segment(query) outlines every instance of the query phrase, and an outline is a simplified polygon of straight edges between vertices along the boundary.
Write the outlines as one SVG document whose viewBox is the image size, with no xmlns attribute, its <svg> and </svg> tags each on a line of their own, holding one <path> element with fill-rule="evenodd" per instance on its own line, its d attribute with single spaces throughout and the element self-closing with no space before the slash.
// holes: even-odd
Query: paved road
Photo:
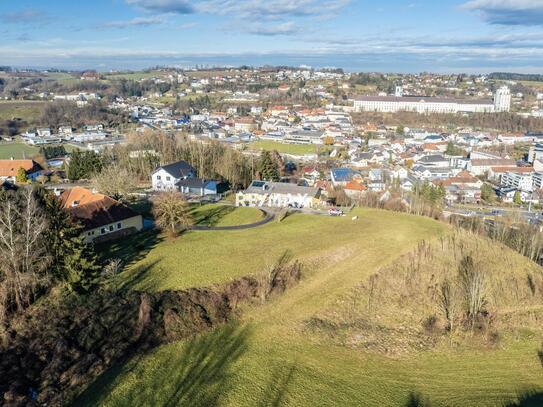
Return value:
<svg viewBox="0 0 543 407">
<path fill-rule="evenodd" d="M 443 211 L 446 212 L 467 216 L 484 217 L 491 218 L 503 216 L 521 216 L 529 222 L 532 223 L 537 223 L 543 220 L 541 213 L 536 211 L 518 210 L 519 209 L 512 210 L 508 208 L 497 207 L 470 208 L 455 206 L 448 207 Z"/>
<path fill-rule="evenodd" d="M 209 226 L 195 225 L 190 228 L 191 230 L 202 231 L 210 231 L 241 230 L 254 228 L 268 223 L 274 219 L 276 214 L 275 212 L 267 208 L 258 208 L 265 214 L 265 218 L 257 222 L 249 224 L 228 226 Z"/>
</svg>

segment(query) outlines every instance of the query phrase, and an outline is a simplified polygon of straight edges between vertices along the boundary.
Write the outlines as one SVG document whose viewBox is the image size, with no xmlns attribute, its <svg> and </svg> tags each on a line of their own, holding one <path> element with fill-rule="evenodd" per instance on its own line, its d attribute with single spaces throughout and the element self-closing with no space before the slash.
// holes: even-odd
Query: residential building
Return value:
<svg viewBox="0 0 543 407">
<path fill-rule="evenodd" d="M 356 172 L 349 168 L 337 168 L 331 170 L 331 178 L 333 186 L 345 186 L 349 182 L 356 178 L 361 179 L 360 173 Z"/>
<path fill-rule="evenodd" d="M 276 182 L 260 181 L 253 181 L 247 189 L 236 194 L 236 206 L 270 207 L 289 208 L 312 208 L 320 205 L 320 192 L 319 188 L 300 186 L 293 184 Z"/>
<path fill-rule="evenodd" d="M 179 161 L 163 166 L 159 167 L 151 174 L 152 184 L 152 189 L 156 191 L 160 191 L 173 190 L 177 189 L 176 184 L 180 181 L 188 178 L 192 178 L 196 176 L 196 171 L 190 164 L 185 161 Z"/>
<path fill-rule="evenodd" d="M 511 188 L 515 188 L 517 190 L 527 192 L 533 192 L 533 173 L 522 173 L 506 172 L 502 177 L 501 181 L 501 185 L 505 187 Z"/>
<path fill-rule="evenodd" d="M 467 168 L 469 172 L 476 176 L 483 175 L 489 171 L 493 167 L 505 167 L 514 168 L 517 166 L 515 160 L 509 159 L 500 158 L 498 159 L 471 159 L 468 164 Z"/>
<path fill-rule="evenodd" d="M 0 160 L 0 181 L 15 181 L 18 172 L 21 167 L 25 171 L 27 179 L 34 181 L 42 173 L 43 169 L 40 164 L 39 164 L 33 160 L 17 160 L 11 159 L 9 160 Z"/>
<path fill-rule="evenodd" d="M 228 188 L 227 184 L 219 181 L 203 179 L 201 178 L 192 177 L 178 181 L 176 185 L 181 193 L 189 195 L 201 196 L 215 195 L 219 195 L 225 192 Z"/>
<path fill-rule="evenodd" d="M 111 240 L 132 234 L 143 229 L 143 220 L 141 216 L 125 205 L 108 196 L 91 191 L 81 187 L 74 187 L 74 188 L 64 191 L 59 198 L 63 208 L 69 213 L 73 220 L 79 223 L 83 227 L 82 234 L 85 242 L 102 241 Z"/>
</svg>

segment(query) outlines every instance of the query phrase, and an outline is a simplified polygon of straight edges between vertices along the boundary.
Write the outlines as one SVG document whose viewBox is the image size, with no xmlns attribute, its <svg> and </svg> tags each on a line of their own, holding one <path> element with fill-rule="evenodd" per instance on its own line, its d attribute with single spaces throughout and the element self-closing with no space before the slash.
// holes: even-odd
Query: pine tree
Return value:
<svg viewBox="0 0 543 407">
<path fill-rule="evenodd" d="M 280 181 L 279 170 L 277 164 L 273 159 L 269 151 L 263 151 L 261 155 L 259 164 L 258 165 L 258 170 L 260 174 L 262 180 L 271 181 Z"/>
<path fill-rule="evenodd" d="M 73 223 L 68 213 L 63 209 L 59 200 L 41 186 L 36 191 L 36 195 L 45 212 L 49 223 L 49 227 L 46 233 L 46 240 L 48 244 L 48 252 L 52 258 L 51 275 L 58 281 L 63 281 L 67 283 L 70 289 L 77 291 L 85 291 L 91 288 L 97 281 L 100 269 L 93 248 L 85 244 L 81 235 L 81 227 Z"/>
</svg>

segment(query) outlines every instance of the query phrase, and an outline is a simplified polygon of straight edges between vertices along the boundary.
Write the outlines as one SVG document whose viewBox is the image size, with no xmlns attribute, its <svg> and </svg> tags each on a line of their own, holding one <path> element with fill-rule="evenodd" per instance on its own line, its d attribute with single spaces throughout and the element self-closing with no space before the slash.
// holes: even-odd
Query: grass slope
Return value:
<svg viewBox="0 0 543 407">
<path fill-rule="evenodd" d="M 195 207 L 192 211 L 195 223 L 199 225 L 216 226 L 225 226 L 244 225 L 257 222 L 263 218 L 263 212 L 256 208 L 248 207 L 236 207 L 227 205 L 207 204 L 205 205 Z"/>
<path fill-rule="evenodd" d="M 358 210 L 359 220 L 298 215 L 291 216 L 282 223 L 273 223 L 257 229 L 236 232 L 190 233 L 173 242 L 160 242 L 136 266 L 145 268 L 136 285 L 140 288 L 156 290 L 213 284 L 260 270 L 288 248 L 307 265 L 302 283 L 262 306 L 245 308 L 240 325 L 225 326 L 189 341 L 170 344 L 113 369 L 101 377 L 76 404 L 115 406 L 148 405 L 168 406 L 181 405 L 272 406 L 284 405 L 307 406 L 352 405 L 375 406 L 533 406 L 540 405 L 543 388 L 543 371 L 538 354 L 539 343 L 536 339 L 516 338 L 506 348 L 489 351 L 479 349 L 427 351 L 395 358 L 316 339 L 304 329 L 304 321 L 323 310 L 337 306 L 343 295 L 379 269 L 388 265 L 401 255 L 414 249 L 421 240 L 430 240 L 448 233 L 446 226 L 428 219 L 374 210 Z M 517 256 L 512 251 L 504 256 Z"/>
<path fill-rule="evenodd" d="M 0 101 L 0 120 L 11 120 L 15 118 L 19 118 L 29 123 L 35 123 L 40 116 L 43 108 L 47 102 L 43 101 Z"/>
</svg>

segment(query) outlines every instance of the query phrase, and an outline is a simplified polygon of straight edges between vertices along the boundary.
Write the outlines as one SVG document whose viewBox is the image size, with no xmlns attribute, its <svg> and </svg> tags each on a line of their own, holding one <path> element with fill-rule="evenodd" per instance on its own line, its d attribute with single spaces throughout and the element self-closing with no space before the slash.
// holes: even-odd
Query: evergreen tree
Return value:
<svg viewBox="0 0 543 407">
<path fill-rule="evenodd" d="M 68 213 L 63 209 L 59 200 L 41 186 L 35 190 L 37 198 L 43 208 L 49 223 L 46 235 L 46 241 L 48 245 L 48 252 L 52 258 L 51 273 L 56 280 L 66 282 L 71 289 L 77 291 L 88 291 L 97 281 L 100 269 L 93 249 L 85 244 L 81 235 L 81 227 L 73 223 Z"/>
<path fill-rule="evenodd" d="M 27 175 L 25 170 L 23 169 L 25 168 L 20 167 L 17 172 L 16 175 L 16 182 L 19 184 L 23 184 L 27 182 Z"/>
<path fill-rule="evenodd" d="M 71 180 L 88 179 L 92 177 L 95 173 L 99 173 L 103 167 L 103 163 L 99 155 L 93 151 L 87 151 L 83 152 L 76 150 L 71 154 L 70 163 L 67 172 L 67 177 Z"/>
<path fill-rule="evenodd" d="M 485 183 L 481 187 L 481 199 L 486 202 L 488 203 L 492 203 L 496 201 L 496 194 L 494 190 L 490 185 Z"/>
<path fill-rule="evenodd" d="M 279 174 L 279 170 L 276 161 L 274 161 L 269 151 L 263 151 L 261 155 L 260 160 L 258 164 L 258 169 L 260 176 L 262 180 L 271 181 L 279 181 L 280 177 Z"/>
</svg>

